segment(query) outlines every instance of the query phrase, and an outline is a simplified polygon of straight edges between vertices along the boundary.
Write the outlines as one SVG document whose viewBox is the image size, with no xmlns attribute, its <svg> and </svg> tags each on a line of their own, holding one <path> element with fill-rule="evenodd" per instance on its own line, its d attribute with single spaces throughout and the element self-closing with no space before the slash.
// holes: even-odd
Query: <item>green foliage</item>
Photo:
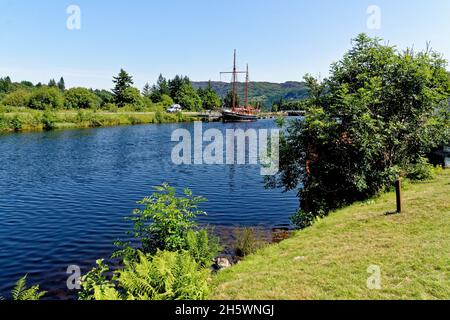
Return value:
<svg viewBox="0 0 450 320">
<path fill-rule="evenodd" d="M 50 108 L 58 109 L 56 108 L 62 108 L 64 104 L 64 99 L 63 95 L 59 89 L 54 87 L 50 88 L 51 87 L 42 87 L 35 89 L 32 93 L 30 97 L 29 104 L 30 109 L 44 110 Z"/>
<path fill-rule="evenodd" d="M 404 172 L 405 177 L 411 180 L 415 181 L 419 181 L 432 180 L 435 176 L 435 168 L 431 165 L 429 163 L 427 159 L 425 158 L 420 158 L 418 162 L 416 163 L 407 165 L 404 169 L 405 173 Z"/>
<path fill-rule="evenodd" d="M 202 101 L 201 99 L 195 90 L 190 83 L 183 83 L 179 89 L 173 100 L 177 103 L 181 105 L 185 110 L 194 111 L 198 111 L 202 110 Z"/>
<path fill-rule="evenodd" d="M 221 101 L 219 97 L 215 91 L 212 88 L 211 82 L 209 82 L 207 87 L 205 88 L 207 89 L 198 88 L 197 92 L 202 101 L 202 108 L 208 110 L 214 110 L 221 107 Z"/>
<path fill-rule="evenodd" d="M 420 163 L 422 156 L 443 139 L 430 126 L 430 121 L 438 117 L 437 112 L 445 103 L 448 109 L 449 81 L 445 70 L 446 62 L 439 54 L 431 51 L 416 53 L 411 51 L 399 52 L 393 47 L 382 44 L 380 39 L 372 39 L 363 34 L 354 39 L 353 47 L 342 60 L 332 65 L 330 78 L 320 82 L 308 76 L 304 78 L 309 87 L 310 98 L 307 102 L 307 116 L 291 125 L 281 143 L 280 152 L 280 174 L 271 180 L 269 185 L 283 187 L 288 190 L 299 188 L 299 196 L 301 200 L 301 212 L 295 219 L 300 226 L 309 225 L 313 218 L 325 215 L 331 211 L 356 201 L 362 201 L 388 188 L 408 167 Z M 298 222 L 298 217 L 305 218 L 306 222 Z M 449 127 L 443 127 L 440 131 L 447 132 Z"/>
<path fill-rule="evenodd" d="M 7 94 L 2 100 L 2 104 L 6 106 L 21 107 L 25 107 L 28 105 L 30 97 L 30 93 L 26 90 L 20 89 Z"/>
<path fill-rule="evenodd" d="M 133 83 L 133 79 L 125 70 L 121 69 L 117 77 L 113 77 L 114 89 L 112 90 L 114 95 L 114 101 L 119 107 L 123 107 L 127 104 L 133 104 L 134 100 L 129 100 L 134 98 L 134 93 L 129 90 Z"/>
<path fill-rule="evenodd" d="M 91 300 L 96 297 L 101 293 L 106 294 L 106 292 L 109 292 L 114 289 L 114 284 L 107 278 L 107 274 L 110 273 L 109 267 L 104 261 L 104 259 L 100 259 L 96 261 L 96 266 L 85 275 L 81 279 L 81 285 L 82 289 L 78 294 L 78 300 Z M 113 300 L 112 298 L 108 300 Z"/>
<path fill-rule="evenodd" d="M 233 107 L 233 92 L 231 91 L 229 91 L 225 97 L 224 100 L 223 104 L 225 108 L 230 109 Z M 234 106 L 237 107 L 240 105 L 240 98 L 238 94 L 234 94 Z"/>
<path fill-rule="evenodd" d="M 95 109 L 99 107 L 99 100 L 97 96 L 91 91 L 87 89 L 83 88 L 72 88 L 65 91 L 65 107 L 68 109 Z"/>
<path fill-rule="evenodd" d="M 186 248 L 186 240 L 185 236 L 187 232 L 197 227 L 195 218 L 206 213 L 198 209 L 198 205 L 206 199 L 194 196 L 191 190 L 185 188 L 183 196 L 176 197 L 175 189 L 166 184 L 155 188 L 158 191 L 138 202 L 146 208 L 135 210 L 131 219 L 134 223 L 134 236 L 142 242 L 142 250 L 146 253 L 154 253 L 158 250 L 178 251 Z"/>
<path fill-rule="evenodd" d="M 96 96 L 100 99 L 100 104 L 102 108 L 106 108 L 107 105 L 113 104 L 114 100 L 114 96 L 110 91 L 106 90 L 98 90 L 98 89 L 93 91 Z"/>
<path fill-rule="evenodd" d="M 255 228 L 245 228 L 236 230 L 236 239 L 234 247 L 237 257 L 244 257 L 254 253 L 263 246 L 263 242 L 257 237 Z"/>
<path fill-rule="evenodd" d="M 22 129 L 23 123 L 22 119 L 17 115 L 15 115 L 11 120 L 11 128 L 15 131 L 20 131 Z"/>
<path fill-rule="evenodd" d="M 130 105 L 132 106 L 138 111 L 142 110 L 144 107 L 144 101 L 141 95 L 139 90 L 137 88 L 129 87 L 124 90 L 122 96 L 124 103 L 122 106 Z"/>
<path fill-rule="evenodd" d="M 257 101 L 265 110 L 269 110 L 274 103 L 278 103 L 282 99 L 286 102 L 297 101 L 308 98 L 307 88 L 303 82 L 290 82 L 280 83 L 258 82 L 249 82 L 249 98 L 253 106 Z M 196 88 L 205 88 L 211 83 L 212 88 L 222 100 L 231 91 L 231 87 L 229 83 L 224 82 L 193 82 L 193 86 Z M 245 96 L 245 85 L 241 83 L 237 87 L 238 95 L 241 98 Z M 295 109 L 284 109 L 287 110 L 297 110 Z"/>
<path fill-rule="evenodd" d="M 57 87 L 63 92 L 64 92 L 66 88 L 65 83 L 65 81 L 63 77 L 62 76 L 57 84 Z"/>
<path fill-rule="evenodd" d="M 12 82 L 9 76 L 2 78 L 0 78 L 0 93 L 6 94 L 10 92 L 12 86 Z"/>
<path fill-rule="evenodd" d="M 43 113 L 41 121 L 43 125 L 43 129 L 47 131 L 53 130 L 55 128 L 56 124 L 56 115 L 50 111 L 49 112 L 48 110 Z"/>
<path fill-rule="evenodd" d="M 26 280 L 27 276 L 25 276 L 19 280 L 11 292 L 11 299 L 16 301 L 35 300 L 39 300 L 44 296 L 46 292 L 42 291 L 38 291 L 40 290 L 38 285 L 30 287 L 30 288 L 27 287 Z"/>
<path fill-rule="evenodd" d="M 214 260 L 218 255 L 222 249 L 219 242 L 219 239 L 205 229 L 198 230 L 200 231 L 189 230 L 186 234 L 186 250 L 195 260 L 202 267 L 207 268 L 211 266 Z"/>
<path fill-rule="evenodd" d="M 100 264 L 88 275 L 82 283 L 84 290 L 80 298 L 86 300 L 205 300 L 209 291 L 208 285 L 209 271 L 206 269 L 201 269 L 192 257 L 186 252 L 177 252 L 159 251 L 153 256 L 148 256 L 138 251 L 139 260 L 131 262 L 126 261 L 123 269 L 116 272 L 112 281 L 106 280 L 104 273 L 109 270 L 106 265 Z"/>
</svg>

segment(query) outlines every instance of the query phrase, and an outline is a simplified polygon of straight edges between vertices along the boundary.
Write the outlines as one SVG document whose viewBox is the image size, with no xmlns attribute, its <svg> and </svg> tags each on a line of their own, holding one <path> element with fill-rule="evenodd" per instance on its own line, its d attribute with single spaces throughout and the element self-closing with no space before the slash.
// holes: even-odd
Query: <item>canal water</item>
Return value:
<svg viewBox="0 0 450 320">
<path fill-rule="evenodd" d="M 180 190 L 188 186 L 197 195 L 205 196 L 209 200 L 201 206 L 209 215 L 200 219 L 200 223 L 207 224 L 228 230 L 236 226 L 256 226 L 269 229 L 289 226 L 289 216 L 298 208 L 298 201 L 294 193 L 284 193 L 280 190 L 266 190 L 258 165 L 174 165 L 170 157 L 175 143 L 170 141 L 173 130 L 183 128 L 193 132 L 193 124 L 180 124 L 147 125 L 0 135 L 0 295 L 6 297 L 14 283 L 22 276 L 28 274 L 29 283 L 38 283 L 55 299 L 67 297 L 66 280 L 66 270 L 69 265 L 79 265 L 84 273 L 90 269 L 98 258 L 108 258 L 114 249 L 113 241 L 126 238 L 126 231 L 130 229 L 130 222 L 125 219 L 137 205 L 137 201 L 153 192 L 153 186 L 166 182 Z M 215 128 L 223 132 L 227 129 L 253 129 L 275 128 L 274 120 L 263 120 L 255 123 L 243 124 L 229 124 L 215 123 L 203 124 L 205 130 Z"/>
</svg>

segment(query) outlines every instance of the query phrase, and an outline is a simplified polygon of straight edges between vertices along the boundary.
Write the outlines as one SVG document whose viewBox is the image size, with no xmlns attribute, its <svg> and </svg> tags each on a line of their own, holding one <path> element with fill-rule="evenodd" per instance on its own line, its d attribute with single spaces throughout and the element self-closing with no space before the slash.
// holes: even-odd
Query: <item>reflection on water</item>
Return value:
<svg viewBox="0 0 450 320">
<path fill-rule="evenodd" d="M 136 201 L 153 192 L 152 186 L 167 182 L 180 190 L 186 187 L 209 199 L 201 208 L 209 213 L 201 219 L 200 223 L 223 227 L 241 226 L 259 226 L 264 228 L 283 227 L 289 225 L 289 217 L 296 209 L 298 201 L 292 193 L 284 194 L 279 190 L 265 190 L 259 166 L 176 166 L 171 163 L 171 133 L 179 127 L 193 131 L 193 124 L 168 124 L 164 125 L 153 125 L 2 135 L 0 141 L 0 295 L 5 295 L 17 279 L 28 273 L 30 282 L 40 283 L 45 290 L 63 292 L 65 288 L 66 271 L 67 265 L 80 265 L 83 272 L 90 268 L 97 258 L 109 256 L 114 248 L 112 242 L 122 237 L 130 227 L 129 222 L 124 219 L 136 206 Z M 272 120 L 248 124 L 205 124 L 204 129 L 217 128 L 221 130 L 228 128 L 270 128 L 275 126 Z"/>
</svg>

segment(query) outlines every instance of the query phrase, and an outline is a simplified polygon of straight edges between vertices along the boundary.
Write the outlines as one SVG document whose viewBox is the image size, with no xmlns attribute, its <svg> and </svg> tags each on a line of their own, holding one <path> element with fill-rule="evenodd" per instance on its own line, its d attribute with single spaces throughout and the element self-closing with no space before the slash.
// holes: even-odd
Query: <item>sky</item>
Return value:
<svg viewBox="0 0 450 320">
<path fill-rule="evenodd" d="M 413 46 L 417 51 L 425 47 L 428 40 L 432 47 L 450 60 L 450 0 L 249 0 L 134 0 L 0 0 L 0 77 L 8 75 L 15 81 L 27 80 L 46 83 L 52 78 L 64 77 L 68 87 L 79 86 L 110 89 L 112 77 L 122 68 L 133 75 L 136 86 L 141 88 L 146 82 L 154 83 L 160 73 L 170 78 L 177 74 L 188 75 L 193 81 L 220 80 L 219 72 L 232 68 L 233 49 L 237 49 L 239 68 L 249 64 L 251 80 L 277 82 L 300 81 L 305 73 L 326 77 L 331 63 L 340 59 L 351 46 L 351 39 L 362 32 L 379 37 L 401 49 Z M 79 16 L 67 12 L 70 5 L 76 5 L 80 10 Z M 79 20 L 80 28 L 73 28 Z"/>
</svg>

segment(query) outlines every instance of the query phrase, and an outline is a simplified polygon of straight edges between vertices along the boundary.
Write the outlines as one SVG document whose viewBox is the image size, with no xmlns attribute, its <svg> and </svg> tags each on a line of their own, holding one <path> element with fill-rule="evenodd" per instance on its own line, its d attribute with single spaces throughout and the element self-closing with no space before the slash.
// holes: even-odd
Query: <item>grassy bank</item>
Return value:
<svg viewBox="0 0 450 320">
<path fill-rule="evenodd" d="M 389 193 L 371 201 L 346 208 L 335 213 L 306 230 L 298 232 L 291 238 L 277 245 L 273 245 L 263 249 L 239 264 L 220 273 L 216 279 L 214 292 L 210 298 L 215 299 L 449 299 L 450 292 L 450 171 L 446 170 L 433 181 L 406 186 L 404 192 L 404 213 L 400 215 L 385 215 L 395 209 L 395 193 Z M 366 271 L 371 264 L 381 267 L 381 290 L 369 290 L 366 285 L 370 274 Z"/>
<path fill-rule="evenodd" d="M 195 119 L 193 114 L 169 114 L 161 111 L 153 112 L 111 112 L 87 110 L 76 111 L 72 110 L 42 111 L 27 109 L 20 109 L 22 110 L 11 112 L 0 112 L 0 132 L 29 131 L 50 130 L 74 128 L 84 128 L 108 126 L 160 123 L 171 123 L 192 121 Z"/>
</svg>

